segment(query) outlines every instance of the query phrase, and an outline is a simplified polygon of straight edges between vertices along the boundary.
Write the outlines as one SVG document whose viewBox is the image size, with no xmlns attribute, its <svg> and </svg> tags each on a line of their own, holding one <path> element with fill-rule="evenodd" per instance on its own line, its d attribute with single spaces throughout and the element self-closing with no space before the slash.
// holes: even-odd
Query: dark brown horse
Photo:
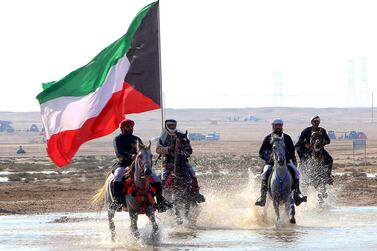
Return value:
<svg viewBox="0 0 377 251">
<path fill-rule="evenodd" d="M 171 173 L 169 174 L 165 183 L 164 190 L 164 194 L 166 198 L 170 198 L 174 206 L 177 224 L 183 224 L 182 211 L 186 218 L 192 223 L 195 223 L 197 215 L 189 215 L 192 208 L 197 206 L 197 203 L 192 192 L 192 179 L 188 170 L 188 159 L 192 153 L 192 148 L 189 140 L 187 136 L 187 130 L 185 133 L 177 132 L 176 135 L 177 135 L 175 143 L 174 158 L 174 166 Z"/>
<path fill-rule="evenodd" d="M 303 181 L 304 185 L 309 186 L 313 186 L 318 192 L 318 200 L 320 205 L 324 204 L 324 200 L 328 195 L 326 189 L 326 184 L 332 184 L 331 169 L 329 165 L 325 164 L 325 160 L 326 154 L 325 155 L 324 145 L 325 139 L 324 134 L 320 131 L 312 131 L 310 139 L 309 149 L 305 153 L 301 159 L 301 168 L 303 176 Z"/>
</svg>

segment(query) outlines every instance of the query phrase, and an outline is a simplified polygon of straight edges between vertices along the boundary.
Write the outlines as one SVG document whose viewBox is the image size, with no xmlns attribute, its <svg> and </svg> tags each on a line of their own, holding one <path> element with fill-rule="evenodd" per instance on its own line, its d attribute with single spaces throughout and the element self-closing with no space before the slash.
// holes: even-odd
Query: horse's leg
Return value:
<svg viewBox="0 0 377 251">
<path fill-rule="evenodd" d="M 152 224 L 152 236 L 155 236 L 158 232 L 158 225 L 155 218 L 154 211 L 153 209 L 149 209 L 146 213 L 147 217 L 148 217 Z"/>
<path fill-rule="evenodd" d="M 326 197 L 327 199 L 328 195 L 326 187 L 326 184 L 323 184 L 323 195 L 325 199 Z"/>
<path fill-rule="evenodd" d="M 318 190 L 319 205 L 322 206 L 323 206 L 325 198 L 327 198 L 326 187 L 326 185 L 324 184 L 320 184 Z"/>
<path fill-rule="evenodd" d="M 289 216 L 291 225 L 292 224 L 296 224 L 295 213 L 295 205 L 294 200 L 292 192 L 289 197 L 287 202 L 286 203 L 286 207 L 287 205 L 289 207 L 288 211 L 289 209 Z"/>
<path fill-rule="evenodd" d="M 116 235 L 115 228 L 114 220 L 115 210 L 112 209 L 108 209 L 108 213 L 109 227 L 111 234 L 111 239 L 114 243 Z"/>
<path fill-rule="evenodd" d="M 275 212 L 276 218 L 276 222 L 277 224 L 280 220 L 279 205 L 279 201 L 278 203 L 277 199 L 274 198 L 273 200 L 273 204 Z"/>
<path fill-rule="evenodd" d="M 199 208 L 197 202 L 191 202 L 189 203 L 190 209 L 189 208 L 190 212 L 189 218 L 190 224 L 191 226 L 195 226 L 197 222 L 198 216 L 199 218 Z"/>
<path fill-rule="evenodd" d="M 270 201 L 267 197 L 266 202 L 266 203 L 264 207 L 263 208 L 263 222 L 266 223 L 268 222 L 268 211 L 269 201 Z"/>
<path fill-rule="evenodd" d="M 174 203 L 175 205 L 174 209 L 175 208 L 176 221 L 178 225 L 179 225 L 183 224 L 183 220 L 180 214 L 181 206 L 182 208 L 181 203 Z"/>
<path fill-rule="evenodd" d="M 137 225 L 138 215 L 138 213 L 137 212 L 133 212 L 130 210 L 129 209 L 129 213 L 131 224 L 130 226 L 131 230 L 131 231 L 135 238 L 139 238 L 140 236 Z"/>
<path fill-rule="evenodd" d="M 186 201 L 185 204 L 185 215 L 186 219 L 189 219 L 190 208 L 190 204 L 191 202 L 190 201 Z"/>
</svg>

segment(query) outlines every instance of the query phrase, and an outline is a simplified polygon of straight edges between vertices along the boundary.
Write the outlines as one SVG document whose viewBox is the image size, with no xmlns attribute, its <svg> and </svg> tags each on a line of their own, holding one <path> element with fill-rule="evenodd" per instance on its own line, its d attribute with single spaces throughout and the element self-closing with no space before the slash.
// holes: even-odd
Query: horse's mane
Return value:
<svg viewBox="0 0 377 251">
<path fill-rule="evenodd" d="M 142 150 L 150 148 L 148 149 L 150 149 L 151 143 L 151 142 L 150 140 L 148 145 L 143 144 L 138 141 L 136 143 L 136 149 L 137 153 L 141 151 Z"/>
<path fill-rule="evenodd" d="M 186 138 L 187 138 L 187 130 L 186 133 L 180 132 L 182 131 L 177 131 L 176 133 L 177 137 Z"/>
<path fill-rule="evenodd" d="M 271 133 L 270 142 L 272 144 L 276 141 L 281 140 L 285 139 L 283 137 L 283 133 L 282 136 L 280 136 L 275 133 Z"/>
</svg>

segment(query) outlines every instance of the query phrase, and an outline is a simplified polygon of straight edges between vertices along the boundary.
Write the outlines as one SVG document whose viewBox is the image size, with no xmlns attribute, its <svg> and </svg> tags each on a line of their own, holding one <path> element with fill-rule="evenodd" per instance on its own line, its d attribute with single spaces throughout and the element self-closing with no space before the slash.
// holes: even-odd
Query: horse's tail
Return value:
<svg viewBox="0 0 377 251">
<path fill-rule="evenodd" d="M 110 172 L 106 175 L 106 179 L 104 185 L 99 189 L 98 189 L 96 194 L 92 197 L 91 201 L 91 205 L 95 210 L 100 211 L 104 207 L 105 203 L 105 197 L 108 184 L 108 178 L 111 173 L 111 171 L 108 171 Z"/>
</svg>

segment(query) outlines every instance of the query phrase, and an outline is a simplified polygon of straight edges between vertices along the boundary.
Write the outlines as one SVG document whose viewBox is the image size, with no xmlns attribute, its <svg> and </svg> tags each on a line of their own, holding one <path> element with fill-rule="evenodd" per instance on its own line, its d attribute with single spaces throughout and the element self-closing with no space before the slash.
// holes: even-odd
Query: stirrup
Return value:
<svg viewBox="0 0 377 251">
<path fill-rule="evenodd" d="M 162 202 L 157 203 L 157 209 L 159 213 L 161 213 L 173 208 L 173 204 L 168 201 L 164 199 Z"/>
<path fill-rule="evenodd" d="M 295 192 L 294 197 L 295 205 L 298 206 L 303 202 L 307 202 L 307 196 L 305 196 L 300 193 Z"/>
<path fill-rule="evenodd" d="M 259 197 L 255 203 L 256 206 L 261 206 L 261 207 L 265 206 L 266 202 L 266 198 L 263 198 L 262 196 L 260 197 Z"/>
<path fill-rule="evenodd" d="M 198 203 L 200 203 L 205 202 L 205 198 L 202 194 L 198 193 L 195 197 L 195 201 Z"/>
</svg>

